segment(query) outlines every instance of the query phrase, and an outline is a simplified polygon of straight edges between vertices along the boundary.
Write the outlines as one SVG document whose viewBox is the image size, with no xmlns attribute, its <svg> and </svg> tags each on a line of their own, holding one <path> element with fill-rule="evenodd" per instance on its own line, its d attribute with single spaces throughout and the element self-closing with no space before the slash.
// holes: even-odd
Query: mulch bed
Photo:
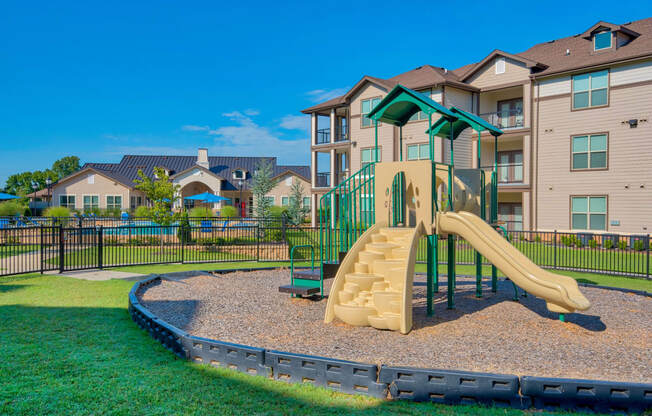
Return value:
<svg viewBox="0 0 652 416">
<path fill-rule="evenodd" d="M 414 291 L 414 327 L 409 335 L 365 327 L 353 327 L 336 320 L 332 325 L 322 323 L 327 299 L 319 301 L 294 298 L 278 292 L 278 285 L 289 283 L 289 273 L 286 269 L 248 272 L 237 272 L 214 276 L 199 273 L 190 277 L 171 277 L 147 288 L 140 296 L 142 304 L 162 319 L 194 335 L 265 348 L 369 363 L 542 376 L 652 383 L 652 298 L 634 294 L 595 288 L 580 288 L 593 305 L 588 311 L 566 315 L 565 324 L 557 320 L 557 314 L 548 312 L 542 299 L 520 296 L 520 302 L 512 302 L 513 290 L 510 282 L 500 281 L 496 295 L 485 285 L 483 299 L 476 299 L 474 279 L 459 278 L 456 291 L 456 310 L 446 310 L 446 282 L 443 276 L 436 299 L 434 317 L 427 318 L 425 304 L 425 276 L 416 276 Z"/>
</svg>

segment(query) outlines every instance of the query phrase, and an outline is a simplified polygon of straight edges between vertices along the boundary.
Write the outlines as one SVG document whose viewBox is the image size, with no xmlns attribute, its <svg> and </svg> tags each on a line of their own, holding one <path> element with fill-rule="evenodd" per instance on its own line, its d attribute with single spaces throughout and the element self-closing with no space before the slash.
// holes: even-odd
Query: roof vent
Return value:
<svg viewBox="0 0 652 416">
<path fill-rule="evenodd" d="M 209 169 L 209 164 L 208 160 L 207 149 L 205 148 L 199 148 L 198 150 L 198 154 L 196 164 L 207 169 Z"/>
<path fill-rule="evenodd" d="M 446 73 L 449 71 L 445 68 L 443 68 L 445 74 Z"/>
<path fill-rule="evenodd" d="M 571 55 L 570 54 L 570 49 L 566 49 L 565 54 L 567 56 Z"/>
</svg>

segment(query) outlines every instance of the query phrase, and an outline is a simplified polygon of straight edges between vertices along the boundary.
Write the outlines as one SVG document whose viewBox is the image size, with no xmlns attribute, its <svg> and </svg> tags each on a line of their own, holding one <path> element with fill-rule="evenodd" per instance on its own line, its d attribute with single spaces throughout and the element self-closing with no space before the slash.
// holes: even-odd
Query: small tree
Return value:
<svg viewBox="0 0 652 416">
<path fill-rule="evenodd" d="M 299 181 L 295 181 L 292 185 L 290 191 L 289 205 L 287 212 L 287 217 L 290 224 L 295 226 L 301 224 L 303 220 L 309 211 L 309 207 L 304 206 L 303 203 L 304 192 L 303 185 Z"/>
<path fill-rule="evenodd" d="M 254 211 L 256 216 L 266 218 L 269 216 L 269 212 L 271 205 L 271 201 L 266 196 L 275 186 L 273 179 L 272 181 L 273 172 L 273 168 L 270 160 L 266 159 L 261 159 L 253 176 L 252 185 L 251 186 L 254 198 Z"/>
<path fill-rule="evenodd" d="M 178 194 L 180 186 L 174 184 L 169 180 L 169 176 L 164 169 L 155 166 L 154 171 L 155 179 L 148 177 L 140 169 L 138 172 L 138 178 L 134 181 L 136 184 L 135 188 L 143 192 L 148 199 L 154 203 L 149 212 L 148 218 L 160 226 L 169 226 L 179 219 L 179 213 L 172 213 L 171 208 L 175 201 L 179 199 Z M 160 242 L 162 251 L 163 248 L 163 239 L 161 234 Z"/>
</svg>

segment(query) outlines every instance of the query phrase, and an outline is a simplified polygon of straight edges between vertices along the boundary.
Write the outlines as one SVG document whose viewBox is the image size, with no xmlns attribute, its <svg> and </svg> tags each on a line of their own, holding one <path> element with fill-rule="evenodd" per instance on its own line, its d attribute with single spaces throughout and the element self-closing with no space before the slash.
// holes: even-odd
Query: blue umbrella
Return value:
<svg viewBox="0 0 652 416">
<path fill-rule="evenodd" d="M 15 199 L 19 199 L 20 197 L 5 193 L 0 192 L 0 200 L 6 200 Z"/>
<path fill-rule="evenodd" d="M 203 202 L 208 203 L 215 203 L 223 201 L 227 201 L 230 199 L 220 196 L 216 195 L 206 192 L 203 193 L 191 196 L 184 198 L 187 200 L 194 200 Z"/>
</svg>

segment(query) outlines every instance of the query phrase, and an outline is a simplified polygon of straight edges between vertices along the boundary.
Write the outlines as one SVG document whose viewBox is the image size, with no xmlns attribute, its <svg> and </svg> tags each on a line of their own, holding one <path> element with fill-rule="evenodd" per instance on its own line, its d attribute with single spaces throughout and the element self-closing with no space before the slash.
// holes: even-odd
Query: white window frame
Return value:
<svg viewBox="0 0 652 416">
<path fill-rule="evenodd" d="M 245 170 L 241 169 L 235 169 L 232 174 L 233 178 L 239 180 L 243 180 L 246 178 L 246 174 Z"/>
<path fill-rule="evenodd" d="M 302 198 L 302 204 L 304 208 L 309 207 L 311 207 L 312 203 L 312 198 L 308 196 L 306 196 Z M 308 201 L 307 205 L 306 203 L 306 198 Z"/>
<path fill-rule="evenodd" d="M 602 31 L 598 32 L 593 35 L 593 43 L 594 51 L 600 51 L 604 50 L 611 49 L 613 45 L 613 34 L 611 31 L 607 30 L 606 31 Z M 601 48 L 596 48 L 596 43 L 598 35 L 606 34 L 607 32 L 609 35 L 609 46 Z"/>
<path fill-rule="evenodd" d="M 122 195 L 115 195 L 111 194 L 113 195 L 107 195 L 105 196 L 106 208 L 109 209 L 122 209 L 123 204 L 123 200 Z M 109 197 L 113 197 L 114 199 L 114 203 L 110 205 L 115 205 L 115 199 L 116 197 L 120 197 L 120 205 L 119 207 L 111 206 L 110 208 L 109 204 L 109 200 L 108 202 Z"/>
<path fill-rule="evenodd" d="M 99 209 L 100 207 L 100 199 L 98 194 L 83 194 L 82 197 L 82 208 L 83 210 L 90 209 Z M 97 207 L 93 207 L 91 203 L 91 207 L 87 208 L 85 205 L 85 201 L 83 200 L 87 197 L 96 197 L 97 199 Z"/>
<path fill-rule="evenodd" d="M 374 162 L 376 161 L 372 156 L 372 160 L 368 161 L 363 161 L 363 156 L 362 156 L 364 151 L 369 151 L 370 155 L 373 156 L 374 151 L 375 147 L 366 147 L 368 148 L 364 148 L 360 149 L 360 163 L 361 167 Z M 382 161 L 382 147 L 378 145 L 378 162 Z"/>
<path fill-rule="evenodd" d="M 289 206 L 289 200 L 290 202 L 289 196 L 281 196 L 281 206 Z"/>
<path fill-rule="evenodd" d="M 70 208 L 74 209 L 76 206 L 76 195 L 74 194 L 63 194 L 59 195 L 59 206 Z M 66 204 L 61 204 L 61 201 L 62 197 L 67 199 L 66 200 Z M 70 198 L 72 198 L 72 206 L 70 203 Z"/>
</svg>

